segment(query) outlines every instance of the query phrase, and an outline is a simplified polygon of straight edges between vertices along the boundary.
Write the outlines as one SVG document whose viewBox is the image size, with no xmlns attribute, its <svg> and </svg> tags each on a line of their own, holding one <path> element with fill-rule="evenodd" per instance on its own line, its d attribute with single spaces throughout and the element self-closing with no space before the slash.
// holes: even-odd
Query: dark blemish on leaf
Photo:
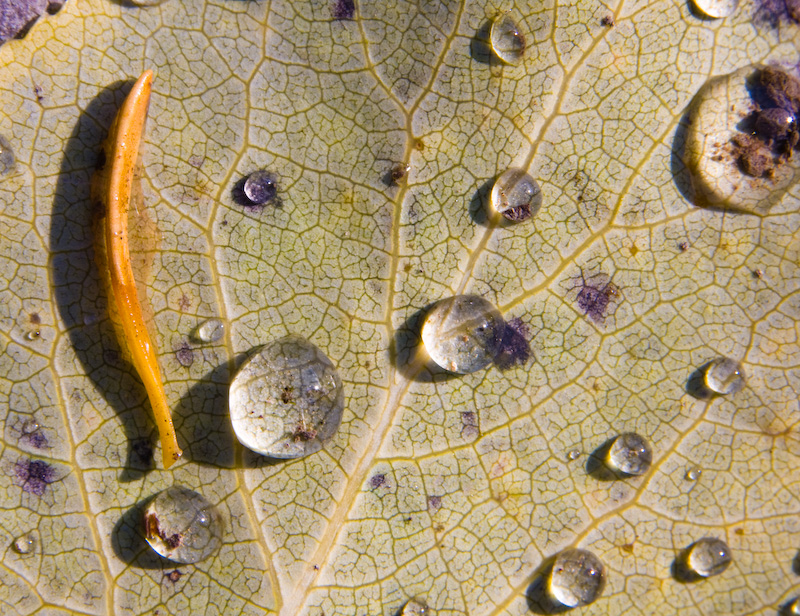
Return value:
<svg viewBox="0 0 800 616">
<path fill-rule="evenodd" d="M 760 269 L 754 269 L 752 273 L 753 277 L 757 279 L 763 279 L 764 275 L 764 272 Z"/>
<path fill-rule="evenodd" d="M 620 545 L 621 549 L 629 554 L 633 554 L 634 544 L 632 543 L 628 543 L 621 546 Z"/>
<path fill-rule="evenodd" d="M 463 411 L 459 414 L 461 415 L 462 426 L 461 435 L 463 439 L 470 440 L 477 438 L 480 433 L 478 423 L 477 414 L 473 411 Z"/>
<path fill-rule="evenodd" d="M 331 6 L 332 16 L 334 20 L 353 20 L 355 13 L 355 0 L 335 0 Z"/>
<path fill-rule="evenodd" d="M 47 485 L 55 481 L 55 472 L 52 466 L 41 460 L 34 460 L 21 458 L 15 463 L 16 484 L 21 487 L 24 491 L 38 496 L 42 496 L 46 489 Z"/>
<path fill-rule="evenodd" d="M 425 145 L 424 141 L 421 139 L 417 139 L 415 143 L 415 148 L 419 151 L 424 151 L 426 146 Z"/>
<path fill-rule="evenodd" d="M 40 85 L 34 84 L 33 90 L 36 97 L 38 103 L 42 103 L 44 98 L 44 95 L 43 90 Z"/>
<path fill-rule="evenodd" d="M 285 386 L 281 393 L 281 400 L 284 404 L 288 404 L 294 400 L 294 388 L 291 386 Z"/>
<path fill-rule="evenodd" d="M 183 342 L 178 349 L 176 349 L 175 353 L 177 361 L 184 367 L 189 367 L 193 364 L 194 360 L 193 352 L 191 348 L 187 342 Z"/>
<path fill-rule="evenodd" d="M 753 19 L 754 23 L 759 26 L 763 26 L 773 28 L 777 28 L 783 23 L 800 23 L 800 0 L 756 0 L 756 8 Z"/>
<path fill-rule="evenodd" d="M 517 317 L 507 322 L 502 337 L 498 353 L 494 359 L 494 363 L 499 369 L 504 370 L 511 368 L 516 365 L 521 365 L 528 361 L 531 355 L 531 351 L 529 342 L 530 332 L 528 325 Z"/>
<path fill-rule="evenodd" d="M 581 279 L 578 285 L 579 289 L 576 300 L 579 309 L 596 322 L 602 322 L 611 311 L 615 300 L 620 297 L 620 289 L 611 282 L 609 277 L 603 274 L 594 277 L 588 281 L 581 275 Z"/>
<path fill-rule="evenodd" d="M 38 423 L 32 420 L 28 420 L 23 424 L 21 432 L 21 439 L 27 441 L 29 444 L 38 449 L 46 448 L 48 445 L 48 441 L 42 430 Z"/>
<path fill-rule="evenodd" d="M 31 324 L 37 325 L 41 324 L 41 319 L 40 315 L 36 312 L 34 312 L 29 315 L 29 319 Z"/>
<path fill-rule="evenodd" d="M 369 484 L 371 489 L 376 489 L 383 486 L 387 486 L 387 482 L 385 474 L 380 473 L 373 475 L 370 479 Z"/>
<path fill-rule="evenodd" d="M 312 440 L 316 437 L 318 432 L 312 427 L 308 425 L 305 421 L 301 421 L 295 428 L 293 434 L 293 438 L 295 442 Z"/>
<path fill-rule="evenodd" d="M 613 15 L 608 15 L 604 16 L 601 20 L 601 25 L 607 27 L 614 27 L 615 23 L 615 21 Z"/>
<path fill-rule="evenodd" d="M 191 306 L 191 299 L 186 293 L 182 293 L 180 298 L 178 302 L 178 305 L 181 311 L 187 311 Z"/>
<path fill-rule="evenodd" d="M 433 511 L 438 511 L 441 507 L 441 496 L 435 495 L 431 495 L 433 496 L 428 496 L 427 500 L 428 508 Z"/>
<path fill-rule="evenodd" d="M 176 570 L 173 571 L 169 573 L 165 573 L 165 575 L 169 581 L 175 584 L 181 579 L 182 575 L 180 571 L 176 569 Z"/>
<path fill-rule="evenodd" d="M 176 533 L 168 537 L 162 537 L 162 538 L 169 549 L 173 550 L 180 546 L 183 539 L 182 535 Z"/>
<path fill-rule="evenodd" d="M 407 176 L 407 175 L 410 170 L 410 165 L 406 164 L 398 164 L 393 167 L 390 173 L 391 184 L 396 186 L 400 184 Z"/>
<path fill-rule="evenodd" d="M 687 242 L 683 241 L 678 244 L 678 246 L 681 252 L 685 252 L 688 250 L 689 246 L 689 244 Z"/>
<path fill-rule="evenodd" d="M 201 168 L 204 162 L 205 157 L 197 155 L 193 155 L 187 160 L 188 164 L 196 168 Z"/>
</svg>

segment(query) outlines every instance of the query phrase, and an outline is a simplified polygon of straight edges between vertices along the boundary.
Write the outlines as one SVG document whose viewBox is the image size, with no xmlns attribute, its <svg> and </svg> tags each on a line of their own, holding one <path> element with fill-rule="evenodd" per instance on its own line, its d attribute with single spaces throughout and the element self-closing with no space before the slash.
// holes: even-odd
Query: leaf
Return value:
<svg viewBox="0 0 800 616">
<path fill-rule="evenodd" d="M 725 20 L 702 20 L 683 3 L 511 5 L 441 2 L 264 2 L 173 0 L 147 9 L 91 0 L 70 3 L 0 50 L 0 131 L 15 148 L 15 171 L 0 180 L 2 355 L 0 359 L 3 445 L 0 455 L 0 597 L 7 613 L 256 614 L 394 614 L 409 597 L 423 598 L 440 614 L 523 614 L 543 610 L 532 598 L 541 563 L 569 545 L 590 549 L 609 570 L 605 594 L 582 614 L 773 613 L 797 593 L 800 534 L 798 399 L 800 380 L 797 186 L 763 218 L 699 208 L 688 202 L 678 150 L 690 99 L 709 78 L 756 62 L 796 63 L 797 25 L 754 17 L 750 3 Z M 150 67 L 156 75 L 143 146 L 143 206 L 161 231 L 148 288 L 162 370 L 184 458 L 167 472 L 152 462 L 156 440 L 144 389 L 116 342 L 93 252 L 93 205 L 89 188 L 101 142 L 134 77 Z M 270 462 L 240 448 L 227 421 L 227 387 L 234 370 L 254 347 L 292 332 L 307 337 L 336 363 L 345 383 L 347 406 L 340 433 L 322 452 L 297 461 Z M 457 293 L 481 294 L 532 335 L 529 362 L 456 377 L 421 368 L 416 352 L 421 314 L 432 302 Z M 176 481 L 217 503 L 226 522 L 225 546 L 208 562 L 177 566 L 161 559 L 142 541 L 142 503 Z M 494 177 L 510 166 L 528 167 L 542 186 L 543 208 L 529 224 L 497 225 L 487 217 L 484 202 Z M 645 477 L 606 481 L 592 457 L 612 435 L 627 431 L 647 436 L 655 453 L 652 469 Z M 725 574 L 697 583 L 681 583 L 673 574 L 677 554 L 703 535 L 725 538 L 735 559 Z M 735 396 L 709 399 L 691 395 L 694 371 L 720 354 L 742 360 L 749 386 Z M 483 40 L 491 19 L 511 8 L 529 46 L 519 67 L 498 65 Z M 236 203 L 234 188 L 246 174 L 263 167 L 277 175 L 281 207 L 249 208 Z M 619 290 L 597 321 L 584 313 L 586 285 Z M 223 318 L 227 334 L 217 343 L 199 344 L 190 335 L 204 318 Z M 411 167 L 398 186 L 386 181 L 398 164 Z"/>
</svg>

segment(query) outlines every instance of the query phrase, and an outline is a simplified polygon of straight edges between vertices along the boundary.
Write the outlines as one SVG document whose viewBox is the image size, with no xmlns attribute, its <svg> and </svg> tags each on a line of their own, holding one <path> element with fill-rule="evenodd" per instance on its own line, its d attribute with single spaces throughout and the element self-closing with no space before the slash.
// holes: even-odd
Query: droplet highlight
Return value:
<svg viewBox="0 0 800 616">
<path fill-rule="evenodd" d="M 0 178 L 11 174 L 15 166 L 16 158 L 12 147 L 7 138 L 0 134 Z"/>
<path fill-rule="evenodd" d="M 699 480 L 702 474 L 702 469 L 698 467 L 693 467 L 688 469 L 685 476 L 687 480 L 691 481 L 695 481 Z"/>
<path fill-rule="evenodd" d="M 233 429 L 242 445 L 258 453 L 277 458 L 297 458 L 316 452 L 336 433 L 341 422 L 344 406 L 344 395 L 342 383 L 335 366 L 325 354 L 309 341 L 297 335 L 289 335 L 264 346 L 241 366 L 230 387 L 229 406 Z"/>
<path fill-rule="evenodd" d="M 407 602 L 403 607 L 400 616 L 429 616 L 430 612 L 428 606 L 422 601 L 414 599 Z"/>
<path fill-rule="evenodd" d="M 652 450 L 647 440 L 638 434 L 630 432 L 621 434 L 613 440 L 607 454 L 606 464 L 611 469 L 625 475 L 634 476 L 642 475 L 648 471 L 652 462 Z"/>
<path fill-rule="evenodd" d="M 526 48 L 526 41 L 517 24 L 508 13 L 504 13 L 496 18 L 493 22 L 490 31 L 490 42 L 492 49 L 499 59 L 507 64 L 514 65 L 518 64 L 523 58 Z"/>
<path fill-rule="evenodd" d="M 579 458 L 581 453 L 578 449 L 573 449 L 568 452 L 567 456 L 570 461 L 573 461 Z"/>
<path fill-rule="evenodd" d="M 492 304 L 483 298 L 475 295 L 462 295 L 445 299 L 436 303 L 426 316 L 421 333 L 421 337 L 425 348 L 432 360 L 440 367 L 451 372 L 463 374 L 474 372 L 488 366 L 493 360 L 500 349 L 506 325 L 502 316 Z"/>
<path fill-rule="evenodd" d="M 740 0 L 692 0 L 693 7 L 703 15 L 709 18 L 723 18 L 732 15 L 736 10 Z"/>
<path fill-rule="evenodd" d="M 745 385 L 745 374 L 741 364 L 729 358 L 720 357 L 711 361 L 705 369 L 704 378 L 704 382 L 707 388 L 715 393 L 723 395 L 728 395 L 737 393 L 743 389 Z"/>
<path fill-rule="evenodd" d="M 718 575 L 725 571 L 733 560 L 727 543 L 717 538 L 705 537 L 695 542 L 689 549 L 686 555 L 686 565 L 689 571 L 703 578 Z"/>
<path fill-rule="evenodd" d="M 176 485 L 161 491 L 148 504 L 144 513 L 145 534 L 148 544 L 161 556 L 177 563 L 195 563 L 207 559 L 219 549 L 222 543 L 222 523 L 221 518 L 215 507 L 200 494 L 188 488 Z"/>
<path fill-rule="evenodd" d="M 248 200 L 255 205 L 264 205 L 275 199 L 277 192 L 277 179 L 275 175 L 265 170 L 258 170 L 249 175 L 246 179 L 243 187 L 243 191 Z"/>
<path fill-rule="evenodd" d="M 225 326 L 222 320 L 216 318 L 212 318 L 206 320 L 199 324 L 195 331 L 193 336 L 198 342 L 205 343 L 217 342 L 224 336 L 225 330 Z"/>
<path fill-rule="evenodd" d="M 12 545 L 15 552 L 21 555 L 29 555 L 33 553 L 35 549 L 35 541 L 32 535 L 24 535 L 15 539 Z"/>
<path fill-rule="evenodd" d="M 554 600 L 567 607 L 574 607 L 586 605 L 594 602 L 602 593 L 606 580 L 606 574 L 604 565 L 596 555 L 586 550 L 572 548 L 563 551 L 557 555 L 554 561 L 548 582 L 548 592 Z"/>
<path fill-rule="evenodd" d="M 789 616 L 800 616 L 800 596 L 792 601 L 786 606 L 785 613 Z"/>
<path fill-rule="evenodd" d="M 523 170 L 511 168 L 498 177 L 493 186 L 490 199 L 492 208 L 508 220 L 514 222 L 520 222 L 528 219 L 536 215 L 541 207 L 542 201 L 541 189 L 536 181 Z"/>
<path fill-rule="evenodd" d="M 800 140 L 797 118 L 800 111 L 800 81 L 789 73 L 777 68 L 756 65 L 743 68 L 727 75 L 712 78 L 698 92 L 690 105 L 683 159 L 691 178 L 693 197 L 698 205 L 721 207 L 756 214 L 765 214 L 800 178 L 800 157 L 794 154 Z"/>
</svg>

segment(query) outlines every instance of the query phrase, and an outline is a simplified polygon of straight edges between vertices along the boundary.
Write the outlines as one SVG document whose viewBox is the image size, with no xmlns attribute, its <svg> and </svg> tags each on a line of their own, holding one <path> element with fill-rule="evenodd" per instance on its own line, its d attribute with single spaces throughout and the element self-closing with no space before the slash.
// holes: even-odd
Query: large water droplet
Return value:
<svg viewBox="0 0 800 616">
<path fill-rule="evenodd" d="M 423 602 L 415 599 L 407 602 L 400 613 L 400 616 L 427 616 L 429 613 L 429 607 Z"/>
<path fill-rule="evenodd" d="M 548 591 L 553 598 L 564 606 L 571 607 L 586 605 L 595 601 L 602 593 L 606 579 L 605 567 L 598 557 L 586 550 L 572 548 L 563 551 L 556 556 L 549 579 Z"/>
<path fill-rule="evenodd" d="M 1 177 L 11 174 L 15 166 L 15 155 L 12 147 L 9 141 L 2 135 L 0 135 L 0 177 Z"/>
<path fill-rule="evenodd" d="M 473 295 L 463 295 L 449 298 L 437 302 L 427 315 L 423 325 L 421 335 L 425 348 L 433 361 L 445 370 L 462 374 L 474 372 L 489 365 L 497 354 L 500 348 L 505 327 L 505 323 L 501 314 L 491 303 L 481 297 Z"/>
<path fill-rule="evenodd" d="M 741 365 L 737 362 L 731 359 L 723 357 L 719 357 L 710 362 L 706 368 L 704 375 L 704 381 L 707 388 L 716 393 L 725 395 L 730 394 L 734 394 L 742 390 L 745 384 L 745 374 Z"/>
<path fill-rule="evenodd" d="M 212 318 L 204 321 L 198 326 L 194 333 L 194 337 L 197 341 L 205 343 L 213 342 L 217 342 L 224 336 L 225 328 L 223 321 L 216 318 Z"/>
<path fill-rule="evenodd" d="M 166 489 L 156 495 L 148 504 L 144 513 L 146 539 L 150 546 L 160 555 L 170 560 L 181 563 L 195 563 L 206 559 L 218 550 L 221 545 L 222 523 L 218 511 L 202 495 L 185 487 L 175 485 Z"/>
<path fill-rule="evenodd" d="M 519 222 L 532 217 L 539 211 L 542 201 L 541 189 L 536 181 L 523 170 L 511 168 L 500 175 L 495 182 L 491 194 L 491 204 L 495 211 L 503 215 L 507 219 L 513 222 Z"/>
<path fill-rule="evenodd" d="M 35 549 L 35 539 L 30 535 L 24 535 L 15 539 L 12 545 L 15 552 L 22 555 L 27 555 L 32 554 Z"/>
<path fill-rule="evenodd" d="M 493 50 L 498 57 L 504 62 L 508 64 L 514 65 L 519 63 L 524 55 L 526 47 L 525 39 L 517 24 L 508 13 L 504 13 L 496 18 L 492 24 L 490 32 L 490 43 Z"/>
<path fill-rule="evenodd" d="M 739 4 L 739 0 L 693 0 L 693 4 L 698 11 L 704 15 L 711 18 L 721 18 L 726 17 L 734 13 Z"/>
<path fill-rule="evenodd" d="M 245 195 L 253 204 L 260 205 L 264 205 L 274 199 L 277 193 L 277 180 L 274 174 L 264 170 L 258 170 L 249 175 L 244 184 L 243 191 Z"/>
<path fill-rule="evenodd" d="M 791 153 L 798 145 L 798 129 L 797 116 L 800 109 L 800 82 L 786 72 L 772 67 L 752 66 L 709 80 L 700 90 L 691 103 L 683 157 L 691 176 L 695 200 L 698 204 L 721 207 L 758 214 L 766 213 L 800 177 L 800 157 Z"/>
<path fill-rule="evenodd" d="M 649 444 L 646 439 L 635 433 L 623 433 L 616 437 L 609 448 L 606 462 L 611 469 L 627 475 L 642 475 L 650 468 L 652 461 L 652 452 Z"/>
<path fill-rule="evenodd" d="M 732 560 L 728 546 L 725 542 L 717 538 L 705 537 L 695 542 L 689 549 L 686 555 L 686 564 L 690 572 L 702 577 L 708 577 L 717 575 L 725 571 L 730 564 Z"/>
<path fill-rule="evenodd" d="M 338 372 L 327 356 L 309 341 L 297 335 L 290 335 L 266 345 L 242 365 L 231 384 L 229 402 L 232 425 L 238 440 L 246 447 L 261 454 L 278 458 L 296 458 L 316 452 L 335 434 L 341 421 L 344 405 L 343 387 Z"/>
</svg>

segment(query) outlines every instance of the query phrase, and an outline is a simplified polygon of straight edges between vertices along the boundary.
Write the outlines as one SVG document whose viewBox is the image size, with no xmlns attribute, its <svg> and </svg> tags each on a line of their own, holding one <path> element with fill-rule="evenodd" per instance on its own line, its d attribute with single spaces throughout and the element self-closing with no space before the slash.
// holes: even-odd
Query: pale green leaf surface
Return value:
<svg viewBox="0 0 800 616">
<path fill-rule="evenodd" d="M 707 78 L 756 62 L 798 63 L 798 27 L 754 27 L 750 1 L 726 20 L 701 20 L 684 3 L 592 3 L 358 2 L 355 21 L 333 21 L 329 2 L 169 0 L 158 8 L 138 9 L 103 0 L 75 0 L 0 50 L 0 132 L 14 145 L 18 166 L 0 182 L 0 312 L 3 350 L 0 359 L 0 603 L 5 614 L 394 614 L 409 597 L 423 597 L 439 614 L 521 615 L 531 611 L 525 593 L 542 561 L 572 544 L 592 550 L 608 565 L 608 586 L 598 603 L 575 612 L 590 614 L 771 614 L 800 590 L 800 343 L 800 222 L 797 187 L 764 217 L 698 209 L 679 190 L 685 178 L 673 151 L 685 107 Z M 156 441 L 144 389 L 118 349 L 94 255 L 90 182 L 103 138 L 131 80 L 147 67 L 157 73 L 143 147 L 145 209 L 160 231 L 147 288 L 166 387 L 185 457 L 168 472 L 152 468 L 140 453 Z M 254 347 L 291 332 L 306 336 L 336 362 L 346 386 L 346 410 L 340 432 L 324 450 L 303 460 L 269 463 L 237 445 L 227 418 L 227 386 L 233 370 Z M 422 310 L 435 300 L 461 292 L 479 293 L 531 327 L 533 359 L 524 365 L 449 378 L 424 370 L 412 336 Z M 176 566 L 155 556 L 143 542 L 139 518 L 143 501 L 175 481 L 198 490 L 220 507 L 226 527 L 222 551 L 204 563 Z M 499 227 L 486 217 L 483 200 L 492 179 L 510 165 L 528 167 L 543 187 L 544 207 L 532 223 Z M 586 472 L 587 457 L 611 435 L 632 429 L 650 438 L 656 456 L 645 477 L 609 482 Z M 672 563 L 682 549 L 705 534 L 727 539 L 735 559 L 725 574 L 694 585 L 673 578 Z M 749 387 L 734 397 L 701 400 L 686 392 L 693 371 L 718 354 L 743 359 Z M 524 62 L 515 68 L 490 62 L 479 39 L 490 18 L 511 7 L 529 43 Z M 261 166 L 277 172 L 283 207 L 249 210 L 234 203 L 231 190 L 240 177 Z M 593 322 L 576 305 L 581 283 L 605 275 L 621 290 L 605 320 Z M 53 466 L 41 496 L 20 481 L 16 469 L 31 458 Z M 198 344 L 189 334 L 210 315 L 226 321 L 226 336 L 216 344 Z M 389 187 L 384 180 L 395 164 L 410 163 L 408 181 Z M 33 553 L 14 552 L 14 539 L 31 534 Z M 38 423 L 45 442 L 29 434 L 29 419 Z M 704 471 L 695 483 L 685 476 L 695 465 Z M 612 13 L 615 28 L 599 23 Z"/>
</svg>

